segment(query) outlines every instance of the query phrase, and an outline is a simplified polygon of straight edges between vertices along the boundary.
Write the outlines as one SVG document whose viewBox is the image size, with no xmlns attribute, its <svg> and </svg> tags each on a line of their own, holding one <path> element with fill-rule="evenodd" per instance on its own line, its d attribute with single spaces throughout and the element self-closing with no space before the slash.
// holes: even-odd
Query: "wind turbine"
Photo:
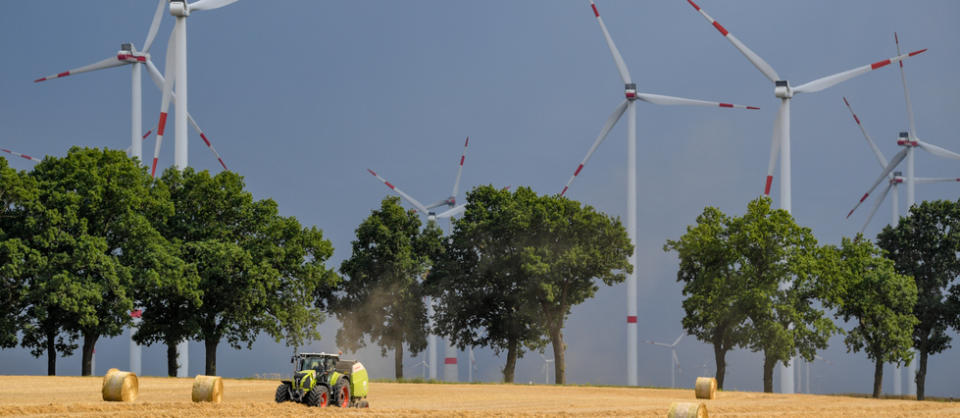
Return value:
<svg viewBox="0 0 960 418">
<path fill-rule="evenodd" d="M 634 269 L 629 275 L 627 281 L 627 385 L 636 386 L 638 381 L 637 368 L 637 343 L 638 339 L 637 328 L 637 250 L 636 243 L 637 225 L 636 221 L 637 207 L 636 184 L 636 118 L 635 101 L 639 100 L 658 105 L 683 105 L 734 108 L 759 109 L 755 107 L 691 99 L 637 92 L 637 88 L 620 53 L 616 47 L 599 13 L 595 3 L 591 0 L 590 5 L 602 31 L 608 47 L 612 54 L 624 86 L 625 100 L 618 105 L 607 120 L 593 144 L 560 193 L 562 197 L 593 154 L 622 116 L 627 113 L 627 135 L 628 139 L 627 154 L 627 230 L 629 239 L 634 248 L 629 260 Z"/>
<path fill-rule="evenodd" d="M 188 101 L 186 19 L 192 11 L 213 10 L 233 3 L 238 0 L 200 0 L 193 3 L 188 3 L 184 0 L 169 0 L 169 12 L 177 19 L 168 41 L 164 71 L 168 74 L 163 82 L 163 94 L 157 132 L 157 137 L 151 171 L 151 175 L 155 175 L 160 149 L 164 133 L 169 104 L 172 99 L 174 85 L 176 86 L 175 117 L 174 129 L 175 143 L 175 154 L 174 165 L 181 170 L 188 166 L 187 132 L 188 128 L 187 101 Z"/>
<path fill-rule="evenodd" d="M 457 173 L 451 195 L 428 206 L 424 205 L 416 199 L 407 194 L 382 177 L 372 170 L 368 169 L 370 173 L 392 190 L 396 192 L 430 220 L 449 218 L 462 214 L 465 210 L 465 204 L 456 205 L 456 196 L 458 192 L 466 152 L 469 142 L 469 137 L 467 137 L 464 144 L 464 148 L 459 159 Z M 458 372 L 456 348 L 448 342 L 445 349 L 444 368 L 444 381 L 456 381 L 458 377 Z M 428 349 L 431 367 L 431 378 L 436 378 L 436 356 L 435 335 L 428 335 Z M 430 210 L 442 206 L 448 206 L 447 210 L 438 214 Z M 433 317 L 432 303 L 427 302 L 428 316 Z M 472 356 L 472 346 L 469 351 Z"/>
<path fill-rule="evenodd" d="M 777 117 L 774 122 L 774 132 L 772 138 L 771 150 L 764 190 L 764 194 L 769 196 L 777 157 L 779 154 L 781 167 L 780 191 L 781 209 L 792 212 L 791 189 L 790 128 L 790 105 L 792 97 L 799 93 L 814 93 L 828 88 L 847 80 L 921 53 L 927 49 L 916 51 L 820 78 L 794 87 L 779 76 L 772 66 L 750 49 L 692 0 L 686 0 L 695 9 L 711 24 L 769 80 L 774 83 L 774 94 L 781 102 Z M 781 387 L 783 393 L 793 393 L 793 365 L 781 368 Z"/>
<path fill-rule="evenodd" d="M 646 343 L 669 348 L 671 351 L 671 387 L 676 389 L 676 377 L 678 373 L 679 365 L 679 360 L 676 352 L 676 348 L 679 343 L 685 334 L 686 333 L 682 333 L 671 344 L 647 340 Z"/>
<path fill-rule="evenodd" d="M 549 384 L 549 377 L 550 363 L 554 363 L 555 359 L 548 359 L 542 354 L 539 355 L 543 361 L 541 369 L 542 369 L 544 373 L 544 384 Z"/>
<path fill-rule="evenodd" d="M 34 82 L 40 82 L 68 76 L 81 73 L 94 71 L 126 65 L 130 65 L 132 72 L 131 97 L 131 145 L 126 150 L 128 154 L 143 161 L 141 142 L 148 138 L 152 130 L 142 134 L 142 99 L 141 66 L 146 66 L 149 74 L 158 88 L 162 90 L 163 77 L 152 62 L 149 51 L 154 41 L 161 22 L 163 9 L 168 0 L 159 0 L 142 50 L 137 50 L 133 43 L 123 43 L 116 55 L 91 64 L 34 80 Z M 216 157 L 225 170 L 228 170 L 222 159 L 194 119 L 188 114 L 189 121 Z"/>
<path fill-rule="evenodd" d="M 0 151 L 28 160 L 34 162 L 38 162 L 42 161 L 41 159 L 37 158 L 24 154 L 6 149 L 0 149 Z"/>
</svg>

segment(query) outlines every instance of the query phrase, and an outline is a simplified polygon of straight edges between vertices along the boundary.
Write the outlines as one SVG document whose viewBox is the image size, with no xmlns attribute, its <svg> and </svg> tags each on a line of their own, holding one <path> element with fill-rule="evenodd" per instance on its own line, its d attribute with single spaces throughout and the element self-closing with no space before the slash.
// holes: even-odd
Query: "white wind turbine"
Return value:
<svg viewBox="0 0 960 418">
<path fill-rule="evenodd" d="M 127 154 L 143 161 L 141 143 L 149 136 L 152 131 L 142 134 L 142 99 L 141 66 L 146 66 L 150 75 L 157 87 L 162 89 L 163 77 L 151 61 L 150 50 L 160 25 L 165 3 L 169 0 L 159 0 L 142 50 L 137 50 L 133 43 L 124 43 L 115 55 L 92 64 L 37 79 L 33 82 L 40 82 L 76 74 L 127 65 L 131 66 L 132 73 L 131 96 L 131 145 L 127 149 Z M 197 123 L 188 115 L 193 128 L 198 132 L 226 171 L 226 166 Z"/>
<path fill-rule="evenodd" d="M 0 151 L 28 160 L 34 162 L 38 162 L 42 161 L 41 159 L 33 157 L 32 156 L 13 151 L 4 148 L 0 148 Z"/>
<path fill-rule="evenodd" d="M 792 97 L 799 93 L 813 93 L 826 89 L 842 82 L 890 64 L 921 53 L 927 49 L 916 51 L 820 78 L 795 87 L 791 86 L 788 81 L 782 79 L 770 65 L 709 15 L 692 0 L 686 0 L 695 9 L 710 23 L 768 79 L 774 83 L 774 94 L 781 102 L 777 117 L 774 122 L 774 132 L 772 138 L 771 150 L 764 190 L 764 194 L 769 196 L 777 157 L 779 154 L 781 167 L 780 191 L 781 209 L 792 212 L 791 189 L 790 128 L 790 105 Z M 793 365 L 781 368 L 781 388 L 783 393 L 793 393 Z"/>
<path fill-rule="evenodd" d="M 543 354 L 539 354 L 543 362 L 541 369 L 544 374 L 544 384 L 549 384 L 549 372 L 551 363 L 554 363 L 555 359 L 547 359 Z"/>
<path fill-rule="evenodd" d="M 174 86 L 176 86 L 175 117 L 174 129 L 175 143 L 175 154 L 174 165 L 181 170 L 188 166 L 188 151 L 187 147 L 188 129 L 187 100 L 188 102 L 186 19 L 192 11 L 213 10 L 233 3 L 238 0 L 200 0 L 193 3 L 188 3 L 184 0 L 169 0 L 169 12 L 175 17 L 176 21 L 168 42 L 165 66 L 166 77 L 163 81 L 163 94 L 157 132 L 157 137 L 151 171 L 151 175 L 155 175 L 157 162 L 165 128 L 169 104 L 172 99 Z"/>
<path fill-rule="evenodd" d="M 637 225 L 636 221 L 637 209 L 636 182 L 636 118 L 635 101 L 639 100 L 658 105 L 680 105 L 756 109 L 756 107 L 746 106 L 645 93 L 638 93 L 636 85 L 632 80 L 627 67 L 613 41 L 593 1 L 591 0 L 590 5 L 602 31 L 608 47 L 612 54 L 624 86 L 625 100 L 617 106 L 604 125 L 595 141 L 560 193 L 562 197 L 593 154 L 622 116 L 627 112 L 627 141 L 627 230 L 630 241 L 634 246 L 634 250 L 628 262 L 634 267 L 627 280 L 627 384 L 633 386 L 637 385 L 638 344 L 637 323 L 637 251 L 636 243 Z"/>
<path fill-rule="evenodd" d="M 425 205 L 396 187 L 391 183 L 369 168 L 368 171 L 392 190 L 396 192 L 428 218 L 428 221 L 449 218 L 462 214 L 465 210 L 465 204 L 456 205 L 456 196 L 458 192 L 466 152 L 469 142 L 469 137 L 465 139 L 464 149 L 458 163 L 458 169 L 451 195 L 428 206 Z M 457 355 L 456 348 L 448 342 L 445 349 L 444 368 L 444 381 L 458 381 L 458 374 Z M 436 345 L 435 336 L 431 334 L 428 337 L 428 349 L 431 379 L 436 379 Z M 445 205 L 449 208 L 438 214 L 430 210 Z M 432 303 L 427 301 L 428 317 L 433 317 Z M 472 357 L 472 346 L 468 351 Z"/>
<path fill-rule="evenodd" d="M 676 379 L 679 369 L 679 360 L 676 351 L 677 346 L 685 334 L 684 332 L 676 338 L 674 342 L 670 344 L 648 340 L 646 341 L 647 343 L 668 348 L 671 350 L 671 387 L 676 389 Z"/>
</svg>

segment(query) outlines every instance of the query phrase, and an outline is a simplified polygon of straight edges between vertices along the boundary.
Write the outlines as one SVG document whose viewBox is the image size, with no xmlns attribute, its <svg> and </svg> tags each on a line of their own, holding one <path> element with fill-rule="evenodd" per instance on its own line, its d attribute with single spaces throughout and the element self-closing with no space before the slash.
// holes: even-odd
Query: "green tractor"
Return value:
<svg viewBox="0 0 960 418">
<path fill-rule="evenodd" d="M 298 353 L 290 358 L 295 367 L 292 380 L 283 380 L 276 391 L 275 402 L 293 401 L 306 404 L 310 406 L 324 407 L 330 404 L 341 407 L 369 407 L 368 403 L 365 399 L 368 391 L 368 377 L 366 369 L 359 361 L 341 360 L 339 354 L 315 353 Z"/>
</svg>

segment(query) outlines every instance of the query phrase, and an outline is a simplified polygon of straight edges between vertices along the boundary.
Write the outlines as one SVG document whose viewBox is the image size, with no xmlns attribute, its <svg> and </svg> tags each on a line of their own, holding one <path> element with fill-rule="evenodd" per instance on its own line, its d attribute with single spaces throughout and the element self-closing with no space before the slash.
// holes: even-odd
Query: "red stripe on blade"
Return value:
<svg viewBox="0 0 960 418">
<path fill-rule="evenodd" d="M 868 192 L 867 194 L 866 194 L 860 199 L 860 203 L 861 203 L 867 199 L 869 194 Z"/>
<path fill-rule="evenodd" d="M 765 190 L 764 195 L 769 196 L 772 183 L 772 180 L 773 176 L 771 175 L 766 176 Z"/>
<path fill-rule="evenodd" d="M 892 60 L 889 59 L 881 61 L 871 64 L 871 70 L 874 70 L 885 66 L 890 64 Z"/>
<path fill-rule="evenodd" d="M 40 78 L 33 81 L 35 82 L 41 82 L 47 80 L 47 78 L 45 77 Z"/>
<path fill-rule="evenodd" d="M 591 4 L 592 9 L 595 14 L 595 17 L 599 17 L 599 13 L 595 4 Z"/>
<path fill-rule="evenodd" d="M 858 125 L 862 124 L 861 123 L 859 119 L 856 114 L 853 114 L 853 117 Z"/>
<path fill-rule="evenodd" d="M 165 124 L 167 118 L 167 114 L 166 112 L 162 112 L 160 116 L 159 122 L 158 125 L 158 131 L 157 135 L 160 136 L 164 136 Z"/>
<path fill-rule="evenodd" d="M 465 158 L 465 156 L 461 156 L 460 165 L 461 166 L 463 165 Z"/>
<path fill-rule="evenodd" d="M 33 160 L 33 157 L 29 156 L 30 155 L 21 154 L 20 157 L 24 159 Z"/>
<path fill-rule="evenodd" d="M 926 51 L 927 51 L 926 47 L 925 49 L 920 50 L 909 53 L 908 56 L 912 56 L 917 55 Z"/>
<path fill-rule="evenodd" d="M 467 147 L 469 142 L 469 137 L 467 137 L 465 141 L 465 147 Z"/>
<path fill-rule="evenodd" d="M 448 364 L 455 365 L 457 364 L 457 358 L 453 357 L 446 357 L 444 361 L 444 364 Z"/>
<path fill-rule="evenodd" d="M 732 104 L 724 103 L 719 103 L 719 107 L 733 108 L 734 106 Z"/>
<path fill-rule="evenodd" d="M 636 316 L 627 316 L 627 323 L 637 323 L 638 321 L 638 317 Z"/>
<path fill-rule="evenodd" d="M 713 24 L 714 27 L 725 36 L 729 35 L 728 34 L 728 31 L 720 24 L 718 22 L 714 21 Z"/>
<path fill-rule="evenodd" d="M 224 169 L 224 170 L 229 171 L 225 164 L 221 158 L 218 158 L 218 160 L 221 165 Z"/>
<path fill-rule="evenodd" d="M 699 11 L 701 10 L 699 6 L 694 2 L 692 0 L 688 0 L 688 3 L 697 10 Z"/>
<path fill-rule="evenodd" d="M 57 77 L 62 77 L 70 75 L 70 71 L 67 71 L 57 74 Z"/>
<path fill-rule="evenodd" d="M 583 164 L 580 164 L 576 170 L 574 174 L 574 176 L 577 176 L 582 169 L 583 168 Z"/>
<path fill-rule="evenodd" d="M 388 181 L 385 181 L 385 183 L 389 188 L 394 189 L 396 188 Z"/>
<path fill-rule="evenodd" d="M 751 106 L 746 106 L 746 109 L 751 110 L 758 110 L 761 108 L 757 107 Z"/>
<path fill-rule="evenodd" d="M 146 139 L 152 132 L 152 130 L 148 130 L 142 137 L 142 139 Z"/>
<path fill-rule="evenodd" d="M 151 173 L 151 177 L 155 177 L 155 173 L 158 160 L 159 159 L 155 157 L 153 160 Z"/>
<path fill-rule="evenodd" d="M 568 188 L 569 187 L 565 186 L 560 194 L 560 196 L 563 196 L 567 190 Z"/>
<path fill-rule="evenodd" d="M 843 99 L 844 103 L 848 106 L 850 106 L 849 103 L 845 97 L 843 97 Z"/>
<path fill-rule="evenodd" d="M 211 145 L 207 138 L 206 138 L 205 134 L 201 133 L 200 135 L 202 139 L 209 148 Z"/>
</svg>

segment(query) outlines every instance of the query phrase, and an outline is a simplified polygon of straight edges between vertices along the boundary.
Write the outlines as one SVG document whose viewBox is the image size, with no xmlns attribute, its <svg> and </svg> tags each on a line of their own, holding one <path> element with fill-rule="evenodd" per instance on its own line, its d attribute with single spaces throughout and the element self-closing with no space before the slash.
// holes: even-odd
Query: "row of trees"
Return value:
<svg viewBox="0 0 960 418">
<path fill-rule="evenodd" d="M 631 268 L 627 260 L 633 248 L 620 222 L 579 203 L 557 196 L 540 196 L 523 186 L 512 193 L 484 185 L 468 193 L 466 213 L 456 221 L 452 235 L 445 237 L 433 221 L 423 229 L 417 214 L 400 208 L 398 199 L 390 196 L 359 226 L 351 257 L 342 264 L 344 296 L 338 299 L 335 310 L 343 326 L 337 336 L 338 345 L 356 351 L 369 338 L 385 350 L 394 350 L 396 377 L 403 377 L 402 360 L 404 345 L 414 354 L 424 350 L 428 332 L 449 337 L 460 348 L 483 346 L 507 354 L 503 375 L 506 382 L 513 382 L 516 361 L 527 350 L 543 350 L 549 342 L 553 347 L 557 384 L 565 383 L 564 341 L 562 329 L 572 307 L 594 296 L 600 284 L 609 286 L 623 281 Z M 424 297 L 433 298 L 433 328 L 429 328 Z"/>
<path fill-rule="evenodd" d="M 56 354 L 70 355 L 82 340 L 82 375 L 90 375 L 93 350 L 99 338 L 116 336 L 132 325 L 131 311 L 140 310 L 143 316 L 133 338 L 141 344 L 166 344 L 169 375 L 177 374 L 176 345 L 185 340 L 204 341 L 206 374 L 216 374 L 216 349 L 222 341 L 236 348 L 249 347 L 261 331 L 295 346 L 319 337 L 316 328 L 323 319 L 323 311 L 340 278 L 323 264 L 334 251 L 319 229 L 302 227 L 295 218 L 280 216 L 274 200 L 254 200 L 239 176 L 228 171 L 212 176 L 205 171 L 168 169 L 159 180 L 152 179 L 145 168 L 119 151 L 73 148 L 65 158 L 47 157 L 30 172 L 16 172 L 0 159 L 0 347 L 25 346 L 37 357 L 47 354 L 49 375 L 56 374 Z"/>
<path fill-rule="evenodd" d="M 848 351 L 863 351 L 875 364 L 873 396 L 880 396 L 883 363 L 904 364 L 913 360 L 912 347 L 920 353 L 920 369 L 916 377 L 918 399 L 923 399 L 927 357 L 949 347 L 948 326 L 960 327 L 960 286 L 954 283 L 960 272 L 960 202 L 925 202 L 915 207 L 895 228 L 887 227 L 878 237 L 879 247 L 861 238 L 844 238 L 839 246 L 819 245 L 809 229 L 798 226 L 787 211 L 771 209 L 769 199 L 763 198 L 750 202 L 744 216 L 731 217 L 712 207 L 707 207 L 679 240 L 668 240 L 664 251 L 676 251 L 680 261 L 678 280 L 683 283 L 684 330 L 714 347 L 718 385 L 723 388 L 726 352 L 739 347 L 763 354 L 763 388 L 771 393 L 773 369 L 778 362 L 787 365 L 796 355 L 812 362 L 817 351 L 826 348 L 829 337 L 842 332 Z M 853 327 L 847 330 L 836 327 L 828 311 Z"/>
</svg>

